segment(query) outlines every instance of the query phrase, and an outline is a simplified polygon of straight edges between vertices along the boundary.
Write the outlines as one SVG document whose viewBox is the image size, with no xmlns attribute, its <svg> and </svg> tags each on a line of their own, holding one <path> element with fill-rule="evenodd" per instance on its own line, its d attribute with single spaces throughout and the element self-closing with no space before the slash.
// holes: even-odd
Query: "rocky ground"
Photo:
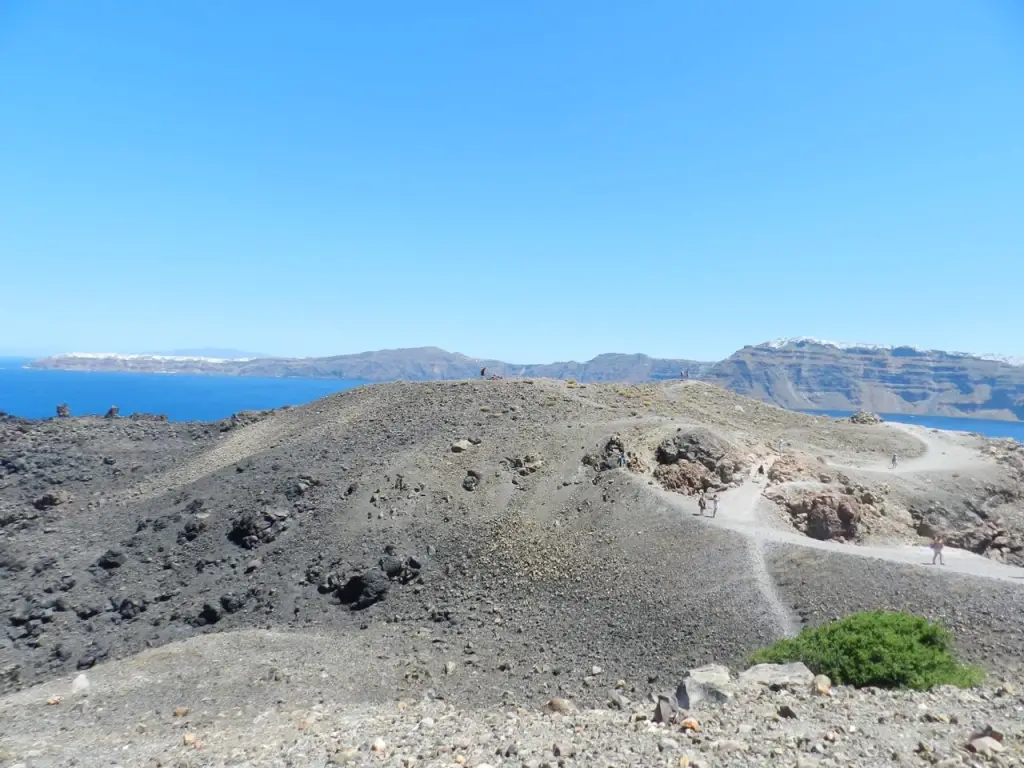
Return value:
<svg viewBox="0 0 1024 768">
<path fill-rule="evenodd" d="M 354 701 L 373 675 L 325 636 L 250 630 L 194 638 L 0 699 L 0 717 L 6 726 L 0 756 L 6 766 L 385 766 L 395 768 L 634 766 L 929 766 L 1021 766 L 1024 700 L 1013 683 L 995 680 L 974 691 L 945 688 L 930 692 L 891 692 L 840 687 L 798 665 L 763 665 L 738 673 L 715 665 L 688 671 L 677 686 L 656 681 L 634 687 L 595 666 L 569 675 L 590 693 L 577 699 L 554 689 L 544 701 L 523 700 L 510 692 L 485 707 L 467 707 L 434 683 L 464 676 L 470 684 L 479 673 L 459 660 L 451 670 L 435 665 L 435 682 L 425 682 L 414 691 L 395 691 L 390 701 Z M 360 639 L 361 658 L 373 655 L 373 643 Z"/>
<path fill-rule="evenodd" d="M 967 656 L 1012 679 L 1024 650 L 1020 590 L 1009 570 L 990 573 L 970 559 L 968 573 L 941 574 L 911 562 L 852 556 L 882 538 L 919 541 L 923 523 L 957 533 L 962 522 L 985 529 L 987 562 L 1016 562 L 1014 449 L 967 437 L 929 439 L 888 425 L 847 423 L 788 412 L 700 383 L 584 386 L 541 380 L 385 384 L 341 393 L 309 405 L 209 424 L 177 424 L 145 419 L 0 419 L 0 691 L 6 691 L 0 753 L 31 765 L 111 765 L 117 744 L 130 744 L 122 763 L 136 766 L 155 756 L 163 764 L 321 764 L 339 749 L 362 749 L 379 737 L 389 744 L 380 756 L 359 751 L 353 762 L 453 764 L 457 753 L 435 752 L 455 729 L 475 741 L 468 763 L 559 762 L 544 743 L 577 734 L 577 764 L 679 765 L 681 755 L 719 766 L 772 758 L 757 743 L 785 750 L 786 759 L 879 763 L 835 759 L 834 741 L 814 754 L 753 713 L 776 703 L 743 694 L 705 724 L 700 739 L 628 719 L 650 693 L 675 685 L 691 667 L 714 662 L 735 665 L 790 627 L 869 607 L 904 607 L 951 623 Z M 182 751 L 172 737 L 186 725 L 209 744 L 236 728 L 238 743 L 225 752 Z M 803 482 L 817 495 L 854 498 L 850 513 L 829 502 L 805 504 L 804 522 L 780 492 L 798 493 Z M 716 524 L 694 515 L 696 488 L 719 490 L 725 502 Z M 523 756 L 494 754 L 506 731 L 523 732 Z M 93 681 L 87 705 L 77 706 L 68 685 L 82 671 Z M 282 734 L 264 754 L 243 740 L 246 729 Z M 570 717 L 538 714 L 553 696 L 571 700 L 579 710 Z M 64 758 L 40 746 L 47 727 L 62 727 Z M 627 750 L 599 760 L 587 745 L 587 734 Z M 613 688 L 633 702 L 627 712 L 606 709 Z M 833 721 L 815 716 L 796 720 L 815 733 Z M 882 473 L 893 452 L 906 461 L 907 471 Z M 968 721 L 940 743 L 959 750 Z M 736 739 L 748 745 L 723 754 L 711 744 Z M 300 729 L 289 713 L 320 707 Z M 804 549 L 805 532 L 819 535 L 825 549 Z M 841 692 L 827 702 L 854 701 L 872 694 Z M 426 737 L 422 719 L 432 717 L 441 735 Z M 886 705 L 911 712 L 919 701 L 909 698 Z M 188 692 L 200 683 L 211 688 L 209 701 Z M 173 718 L 178 705 L 206 719 Z M 769 541 L 772 525 L 795 538 Z M 681 744 L 657 752 L 661 737 Z M 750 528 L 739 514 L 763 515 Z M 818 714 L 820 700 L 799 703 Z"/>
</svg>

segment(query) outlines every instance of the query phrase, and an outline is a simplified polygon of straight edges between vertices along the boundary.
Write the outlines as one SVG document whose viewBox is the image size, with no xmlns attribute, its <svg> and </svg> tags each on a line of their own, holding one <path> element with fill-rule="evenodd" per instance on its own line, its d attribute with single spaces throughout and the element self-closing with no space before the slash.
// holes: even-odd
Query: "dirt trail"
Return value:
<svg viewBox="0 0 1024 768">
<path fill-rule="evenodd" d="M 944 550 L 945 567 L 932 566 L 932 551 L 926 545 L 859 545 L 813 539 L 773 523 L 772 504 L 762 496 L 763 488 L 753 473 L 746 484 L 723 494 L 718 517 L 707 522 L 739 532 L 764 544 L 775 542 L 910 565 L 925 566 L 936 571 L 951 571 L 967 575 L 1024 583 L 1024 569 L 999 563 L 979 555 L 947 546 Z M 907 474 L 918 472 L 963 471 L 982 461 L 977 453 L 947 437 L 936 436 L 921 428 L 909 425 L 885 425 L 906 432 L 924 442 L 925 452 L 920 456 L 900 462 L 895 471 L 884 461 L 858 466 L 829 463 L 829 466 L 875 472 Z"/>
<path fill-rule="evenodd" d="M 833 468 L 901 475 L 930 472 L 963 472 L 973 465 L 981 463 L 981 458 L 975 450 L 959 443 L 951 436 L 934 434 L 928 429 L 913 425 L 886 423 L 879 428 L 896 430 L 911 436 L 923 444 L 925 450 L 921 456 L 910 458 L 898 457 L 897 467 L 893 468 L 891 464 L 891 456 L 883 457 L 876 461 L 859 464 L 827 463 Z"/>
<path fill-rule="evenodd" d="M 704 523 L 737 532 L 747 539 L 753 575 L 773 614 L 780 635 L 793 635 L 799 628 L 799 622 L 779 597 L 775 584 L 767 570 L 764 557 L 765 549 L 772 544 L 784 544 L 919 567 L 937 576 L 950 572 L 1024 585 L 1024 569 L 999 563 L 968 551 L 948 547 L 944 549 L 944 566 L 932 565 L 932 552 L 927 545 L 859 545 L 812 539 L 780 524 L 771 502 L 763 497 L 764 483 L 753 468 L 743 486 L 721 493 L 718 516 L 700 518 Z M 983 462 L 977 453 L 948 436 L 935 435 L 921 428 L 908 425 L 885 425 L 911 434 L 923 443 L 925 450 L 921 456 L 902 460 L 894 471 L 887 460 L 857 465 L 830 463 L 831 467 L 886 474 L 902 474 L 941 472 L 963 472 Z M 693 501 L 674 493 L 658 490 L 659 495 L 682 512 L 692 514 L 697 508 Z"/>
</svg>

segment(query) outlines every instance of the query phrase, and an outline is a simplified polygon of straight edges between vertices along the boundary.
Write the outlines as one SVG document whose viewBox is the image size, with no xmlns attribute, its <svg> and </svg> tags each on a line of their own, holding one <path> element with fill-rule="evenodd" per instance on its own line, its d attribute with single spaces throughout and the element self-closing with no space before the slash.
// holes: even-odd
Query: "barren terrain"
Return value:
<svg viewBox="0 0 1024 768">
<path fill-rule="evenodd" d="M 453 764 L 457 751 L 437 752 L 439 736 L 373 754 L 372 741 L 420 738 L 424 717 L 462 734 L 468 764 L 558 763 L 545 738 L 581 740 L 575 764 L 678 765 L 681 754 L 714 765 L 773 764 L 748 733 L 723 713 L 714 740 L 664 749 L 621 709 L 608 710 L 610 691 L 617 690 L 640 712 L 649 694 L 674 687 L 690 667 L 715 662 L 741 669 L 750 652 L 805 625 L 866 608 L 899 607 L 942 620 L 958 632 L 961 653 L 989 669 L 993 683 L 1018 676 L 1024 648 L 1020 470 L 1015 446 L 964 435 L 793 414 L 696 381 L 624 387 L 539 380 L 385 384 L 351 390 L 305 406 L 209 424 L 102 418 L 0 421 L 0 689 L 8 694 L 0 703 L 0 762 L 44 765 L 124 765 L 322 764 L 348 749 L 351 764 Z M 607 733 L 609 716 L 633 753 L 583 756 L 581 732 Z M 522 755 L 472 750 L 510 730 L 538 738 Z M 835 740 L 816 753 L 779 733 L 786 759 L 830 760 Z M 537 714 L 553 696 L 572 701 L 580 719 Z M 736 698 L 740 720 L 777 704 L 754 695 Z M 962 702 L 953 692 L 933 704 L 998 715 L 995 705 Z M 697 490 L 721 494 L 715 518 L 697 513 Z M 932 565 L 927 536 L 946 534 L 945 566 Z M 893 749 L 912 758 L 916 730 L 893 734 Z M 716 739 L 748 743 L 727 757 L 709 745 Z M 987 689 L 1010 718 L 1019 699 Z M 856 708 L 862 694 L 837 692 L 828 702 Z M 84 672 L 90 691 L 71 694 L 71 681 Z M 913 712 L 920 702 L 908 697 L 885 706 Z M 949 757 L 970 734 L 949 732 Z M 194 730 L 203 748 L 178 743 Z"/>
</svg>

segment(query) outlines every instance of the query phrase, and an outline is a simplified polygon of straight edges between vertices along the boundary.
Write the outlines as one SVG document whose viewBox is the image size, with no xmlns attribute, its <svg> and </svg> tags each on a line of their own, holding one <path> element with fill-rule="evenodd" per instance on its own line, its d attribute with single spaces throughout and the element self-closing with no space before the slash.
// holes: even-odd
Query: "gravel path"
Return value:
<svg viewBox="0 0 1024 768">
<path fill-rule="evenodd" d="M 757 483 L 757 476 L 752 473 L 742 487 L 722 493 L 719 514 L 714 518 L 702 518 L 709 524 L 735 531 L 763 545 L 771 543 L 784 544 L 926 568 L 931 572 L 944 571 L 1024 585 L 1024 568 L 1003 564 L 967 551 L 946 546 L 944 550 L 945 566 L 932 566 L 932 552 L 929 547 L 918 545 L 858 545 L 810 538 L 779 524 L 774 505 L 761 497 L 763 487 Z M 978 453 L 958 443 L 955 436 L 939 437 L 922 428 L 910 425 L 885 425 L 901 432 L 912 435 L 924 444 L 925 450 L 921 456 L 906 460 L 898 465 L 896 472 L 904 475 L 935 472 L 954 472 L 968 473 L 983 462 Z M 830 467 L 882 473 L 893 473 L 880 462 L 855 465 L 829 463 Z M 677 495 L 665 493 L 664 497 L 684 511 L 691 509 L 692 502 Z M 766 459 L 766 471 L 770 465 L 770 459 Z"/>
</svg>

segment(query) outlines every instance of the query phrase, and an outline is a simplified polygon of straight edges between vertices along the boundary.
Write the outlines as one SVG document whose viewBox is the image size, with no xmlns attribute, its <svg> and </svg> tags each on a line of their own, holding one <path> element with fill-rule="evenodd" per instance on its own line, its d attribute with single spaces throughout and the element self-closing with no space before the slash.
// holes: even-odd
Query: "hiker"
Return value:
<svg viewBox="0 0 1024 768">
<path fill-rule="evenodd" d="M 627 462 L 627 457 L 625 451 L 619 454 L 618 465 L 620 467 L 625 467 Z"/>
<path fill-rule="evenodd" d="M 895 469 L 897 465 L 898 459 L 897 455 L 895 452 L 892 456 L 891 463 L 892 468 Z"/>
<path fill-rule="evenodd" d="M 930 545 L 933 550 L 933 556 L 932 565 L 936 564 L 936 559 L 939 565 L 944 565 L 943 553 L 944 543 L 943 537 L 940 535 L 936 535 Z"/>
<path fill-rule="evenodd" d="M 482 367 L 480 370 L 480 375 L 482 379 L 486 376 L 486 367 Z"/>
<path fill-rule="evenodd" d="M 707 506 L 706 495 L 704 491 L 701 491 L 698 500 L 698 504 L 699 512 L 700 516 L 704 516 Z"/>
<path fill-rule="evenodd" d="M 719 497 L 717 493 L 712 497 L 712 518 L 716 517 L 719 506 Z"/>
<path fill-rule="evenodd" d="M 765 475 L 764 465 L 762 464 L 758 466 L 757 474 L 761 476 Z"/>
</svg>

